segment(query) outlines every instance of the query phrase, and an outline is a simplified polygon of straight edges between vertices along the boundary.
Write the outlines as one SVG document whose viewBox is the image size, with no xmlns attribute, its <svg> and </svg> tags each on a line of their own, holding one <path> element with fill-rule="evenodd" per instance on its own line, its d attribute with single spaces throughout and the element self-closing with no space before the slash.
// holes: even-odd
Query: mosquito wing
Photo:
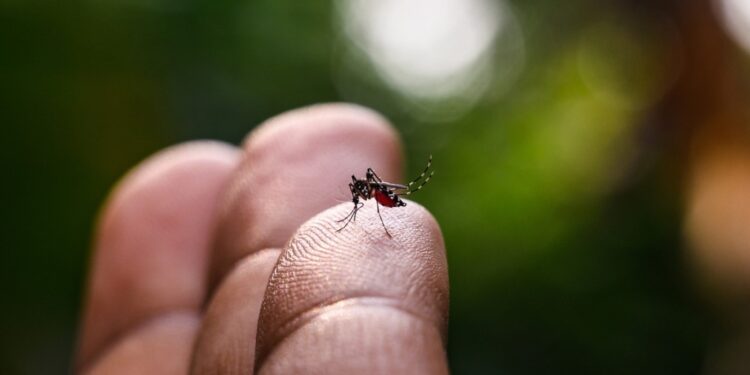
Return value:
<svg viewBox="0 0 750 375">
<path fill-rule="evenodd" d="M 382 186 L 386 187 L 390 189 L 403 190 L 407 190 L 408 186 L 400 184 L 391 183 L 387 182 L 379 182 L 371 184 L 372 187 Z"/>
</svg>

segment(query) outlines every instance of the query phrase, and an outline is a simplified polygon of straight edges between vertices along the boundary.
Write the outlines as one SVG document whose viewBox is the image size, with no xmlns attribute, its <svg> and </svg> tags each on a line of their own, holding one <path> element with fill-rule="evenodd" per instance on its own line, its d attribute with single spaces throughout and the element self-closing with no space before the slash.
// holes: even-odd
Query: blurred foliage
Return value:
<svg viewBox="0 0 750 375">
<path fill-rule="evenodd" d="M 454 373 L 697 374 L 702 365 L 708 322 L 691 295 L 680 252 L 679 207 L 659 131 L 649 122 L 648 112 L 670 84 L 669 34 L 671 20 L 647 7 L 636 12 L 622 3 L 575 0 L 561 4 L 536 0 L 511 2 L 523 34 L 524 66 L 512 83 L 491 81 L 487 92 L 468 113 L 442 122 L 414 116 L 398 94 L 386 87 L 365 60 L 342 66 L 346 47 L 332 4 L 275 0 L 241 1 L 108 0 L 67 2 L 9 1 L 0 4 L 2 112 L 5 172 L 4 225 L 6 232 L 1 275 L 5 301 L 0 312 L 0 374 L 67 372 L 74 346 L 93 222 L 108 190 L 127 169 L 160 148 L 188 139 L 213 138 L 238 143 L 253 126 L 282 111 L 318 102 L 355 101 L 385 113 L 403 133 L 411 172 L 418 171 L 428 153 L 434 153 L 435 183 L 417 198 L 439 218 L 447 243 L 452 290 L 449 356 Z"/>
</svg>

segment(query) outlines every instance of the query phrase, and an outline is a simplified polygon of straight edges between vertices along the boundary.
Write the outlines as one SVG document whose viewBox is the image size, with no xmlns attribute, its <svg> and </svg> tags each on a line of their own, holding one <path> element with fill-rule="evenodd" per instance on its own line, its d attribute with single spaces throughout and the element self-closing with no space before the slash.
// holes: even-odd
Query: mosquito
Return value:
<svg viewBox="0 0 750 375">
<path fill-rule="evenodd" d="M 402 207 L 407 204 L 399 197 L 409 195 L 423 188 L 435 173 L 432 171 L 428 174 L 432 161 L 432 155 L 430 155 L 426 166 L 420 175 L 406 185 L 387 182 L 382 180 L 372 168 L 368 168 L 364 179 L 359 179 L 352 175 L 352 181 L 349 186 L 354 206 L 348 215 L 337 222 L 346 222 L 343 226 L 336 231 L 339 232 L 345 228 L 350 222 L 355 221 L 358 210 L 365 206 L 359 199 L 366 200 L 374 198 L 376 202 L 376 206 L 378 215 L 387 235 L 391 237 L 380 213 L 379 207 Z"/>
</svg>

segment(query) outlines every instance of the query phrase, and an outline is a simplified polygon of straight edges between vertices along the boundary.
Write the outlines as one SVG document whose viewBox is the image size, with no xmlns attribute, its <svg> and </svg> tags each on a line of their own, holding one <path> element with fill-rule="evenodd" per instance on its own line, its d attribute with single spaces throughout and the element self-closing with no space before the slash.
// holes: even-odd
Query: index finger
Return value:
<svg viewBox="0 0 750 375">
<path fill-rule="evenodd" d="M 288 112 L 267 121 L 250 134 L 245 142 L 241 165 L 234 173 L 220 208 L 215 247 L 212 259 L 211 284 L 215 286 L 240 259 L 261 249 L 282 247 L 301 224 L 322 210 L 341 202 L 351 200 L 348 184 L 352 174 L 363 175 L 368 167 L 378 170 L 384 179 L 399 177 L 402 159 L 399 140 L 395 131 L 385 119 L 371 110 L 349 104 L 326 104 L 313 106 Z"/>
<path fill-rule="evenodd" d="M 381 116 L 370 110 L 347 104 L 325 104 L 294 110 L 270 119 L 252 132 L 245 142 L 242 161 L 231 177 L 219 211 L 211 271 L 214 294 L 208 304 L 193 363 L 193 373 L 203 373 L 209 369 L 223 373 L 248 373 L 254 362 L 256 325 L 265 287 L 280 250 L 301 224 L 321 211 L 345 200 L 351 208 L 351 194 L 347 186 L 352 174 L 363 175 L 369 166 L 377 170 L 381 177 L 390 181 L 399 181 L 402 157 L 399 137 L 391 125 Z"/>
</svg>

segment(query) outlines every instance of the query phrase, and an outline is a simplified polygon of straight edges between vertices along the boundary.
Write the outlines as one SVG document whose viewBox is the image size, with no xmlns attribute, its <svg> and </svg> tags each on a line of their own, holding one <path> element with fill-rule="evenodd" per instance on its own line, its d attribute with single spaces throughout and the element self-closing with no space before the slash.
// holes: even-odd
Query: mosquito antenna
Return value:
<svg viewBox="0 0 750 375">
<path fill-rule="evenodd" d="M 365 203 L 357 203 L 347 216 L 341 219 L 336 221 L 338 223 L 345 221 L 347 222 L 340 228 L 335 231 L 339 232 L 346 228 L 350 222 L 355 221 L 356 221 L 356 217 L 357 211 L 363 207 Z"/>
<path fill-rule="evenodd" d="M 392 237 L 387 228 L 384 222 L 379 209 L 380 205 L 376 200 L 376 206 L 378 215 L 385 231 L 388 237 Z"/>
</svg>

